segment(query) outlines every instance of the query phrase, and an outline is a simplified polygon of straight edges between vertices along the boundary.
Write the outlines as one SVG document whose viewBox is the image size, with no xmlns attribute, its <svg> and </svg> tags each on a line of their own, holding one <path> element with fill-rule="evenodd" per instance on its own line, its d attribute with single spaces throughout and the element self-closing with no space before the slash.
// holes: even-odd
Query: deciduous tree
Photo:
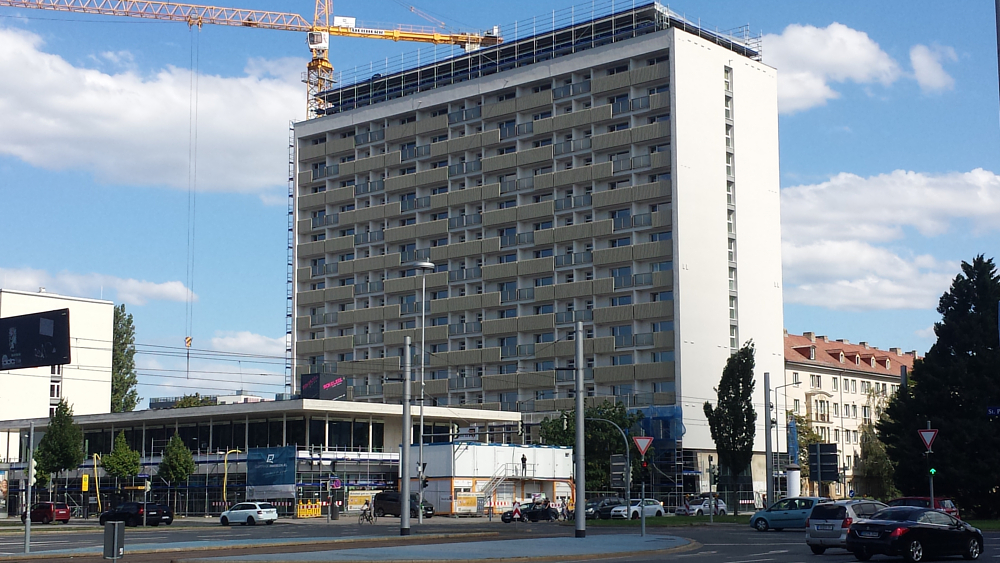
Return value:
<svg viewBox="0 0 1000 563">
<path fill-rule="evenodd" d="M 186 408 L 203 406 L 207 406 L 215 404 L 215 401 L 211 398 L 202 396 L 197 392 L 191 395 L 186 395 L 177 401 L 172 408 Z"/>
<path fill-rule="evenodd" d="M 161 462 L 158 467 L 158 476 L 173 487 L 187 479 L 195 470 L 195 465 L 192 453 L 176 432 L 169 441 L 163 454 Z M 176 507 L 176 487 L 175 489 L 175 503 Z"/>
<path fill-rule="evenodd" d="M 134 477 L 140 472 L 140 453 L 131 449 L 126 439 L 124 430 L 116 436 L 112 451 L 101 458 L 101 466 L 109 476 L 122 479 Z"/>
<path fill-rule="evenodd" d="M 39 484 L 44 484 L 50 474 L 58 474 L 67 470 L 75 469 L 83 462 L 85 455 L 82 448 L 83 442 L 83 434 L 81 428 L 74 422 L 72 408 L 63 398 L 57 406 L 52 416 L 34 455 L 37 462 L 37 468 Z"/>
</svg>

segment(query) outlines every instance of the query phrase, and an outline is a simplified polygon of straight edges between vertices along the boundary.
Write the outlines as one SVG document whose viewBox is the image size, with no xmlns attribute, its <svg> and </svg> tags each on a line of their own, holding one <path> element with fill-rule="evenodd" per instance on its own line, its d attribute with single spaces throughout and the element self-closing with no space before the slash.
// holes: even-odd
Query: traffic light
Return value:
<svg viewBox="0 0 1000 563">
<path fill-rule="evenodd" d="M 29 472 L 30 484 L 32 486 L 36 485 L 37 481 L 37 461 L 33 456 L 30 461 L 30 468 Z"/>
<path fill-rule="evenodd" d="M 641 468 L 643 469 L 647 469 L 648 467 L 648 462 L 645 460 L 644 459 L 641 463 Z"/>
<path fill-rule="evenodd" d="M 719 470 L 717 466 L 712 466 L 710 469 L 710 481 L 711 485 L 718 485 L 719 481 Z"/>
<path fill-rule="evenodd" d="M 425 478 L 423 479 L 421 479 L 421 484 L 422 488 L 427 488 L 429 485 L 429 483 L 427 479 Z"/>
<path fill-rule="evenodd" d="M 935 468 L 931 468 L 929 471 L 929 473 L 932 477 L 933 476 L 936 474 L 936 470 Z"/>
</svg>

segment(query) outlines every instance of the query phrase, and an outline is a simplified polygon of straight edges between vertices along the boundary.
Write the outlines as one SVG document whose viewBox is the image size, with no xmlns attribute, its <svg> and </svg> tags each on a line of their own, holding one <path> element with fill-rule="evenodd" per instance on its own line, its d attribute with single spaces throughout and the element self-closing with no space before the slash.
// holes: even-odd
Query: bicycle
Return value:
<svg viewBox="0 0 1000 563">
<path fill-rule="evenodd" d="M 363 511 L 359 516 L 358 522 L 360 526 L 366 523 L 374 525 L 377 521 L 377 516 L 370 511 Z"/>
</svg>

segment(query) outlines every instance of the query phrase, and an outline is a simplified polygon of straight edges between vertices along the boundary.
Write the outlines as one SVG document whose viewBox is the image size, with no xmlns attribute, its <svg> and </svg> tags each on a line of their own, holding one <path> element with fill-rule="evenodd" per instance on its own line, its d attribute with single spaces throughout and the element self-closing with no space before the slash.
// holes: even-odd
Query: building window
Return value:
<svg viewBox="0 0 1000 563">
<path fill-rule="evenodd" d="M 614 366 L 633 365 L 633 358 L 632 354 L 625 354 L 621 355 L 612 356 L 612 365 Z"/>
<path fill-rule="evenodd" d="M 792 375 L 792 380 L 793 384 L 797 384 L 800 383 L 800 379 L 799 374 L 798 372 L 793 372 Z"/>
<path fill-rule="evenodd" d="M 838 379 L 834 376 L 832 379 L 832 390 L 834 391 L 838 391 Z"/>
<path fill-rule="evenodd" d="M 800 411 L 800 400 L 798 399 L 794 399 L 793 402 L 793 410 L 797 415 Z"/>
<path fill-rule="evenodd" d="M 52 381 L 50 384 L 50 398 L 54 398 L 57 399 L 61 397 L 61 383 L 58 381 Z"/>
<path fill-rule="evenodd" d="M 660 352 L 653 352 L 651 355 L 651 362 L 653 363 L 674 362 L 674 351 L 662 351 Z"/>
</svg>

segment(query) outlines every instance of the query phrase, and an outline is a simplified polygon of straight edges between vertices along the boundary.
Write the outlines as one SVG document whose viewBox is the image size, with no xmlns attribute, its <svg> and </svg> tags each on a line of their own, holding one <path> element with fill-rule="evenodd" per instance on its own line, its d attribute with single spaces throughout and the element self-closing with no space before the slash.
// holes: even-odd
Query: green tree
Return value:
<svg viewBox="0 0 1000 563">
<path fill-rule="evenodd" d="M 704 404 L 704 412 L 708 420 L 712 437 L 716 445 L 720 468 L 727 468 L 732 481 L 749 466 L 752 458 L 757 416 L 753 406 L 753 398 L 755 382 L 753 378 L 755 349 L 752 339 L 728 359 L 717 388 L 717 403 L 714 408 L 708 400 Z M 733 504 L 735 515 L 738 509 L 738 503 Z"/>
<path fill-rule="evenodd" d="M 613 426 L 602 421 L 586 420 L 584 430 L 586 475 L 587 487 L 592 490 L 611 490 L 610 473 L 610 454 L 625 454 L 626 446 L 620 432 Z M 550 445 L 575 447 L 575 410 L 564 411 L 557 417 L 544 420 L 540 426 L 540 435 L 543 442 Z M 629 414 L 623 404 L 613 404 L 609 400 L 598 405 L 586 408 L 584 413 L 586 418 L 600 418 L 610 420 L 627 432 L 636 425 L 644 417 L 641 412 Z M 633 476 L 639 474 L 641 459 L 633 442 L 629 441 L 630 454 L 632 459 Z"/>
<path fill-rule="evenodd" d="M 63 398 L 59 403 L 50 419 L 47 429 L 39 443 L 34 455 L 37 465 L 38 478 L 39 484 L 44 486 L 51 474 L 57 475 L 66 470 L 76 469 L 85 459 L 85 454 L 82 447 L 83 443 L 83 434 L 81 428 L 74 422 L 72 408 Z"/>
<path fill-rule="evenodd" d="M 212 405 L 216 404 L 213 398 L 202 396 L 197 392 L 191 395 L 186 395 L 177 401 L 172 408 L 186 408 Z"/>
<path fill-rule="evenodd" d="M 124 430 L 116 436 L 112 452 L 101 457 L 101 465 L 105 472 L 112 477 L 124 479 L 136 476 L 140 471 L 140 453 L 131 449 L 125 437 Z"/>
<path fill-rule="evenodd" d="M 122 304 L 114 308 L 113 342 L 112 355 L 112 377 L 111 412 L 128 412 L 133 411 L 141 399 L 136 392 L 137 377 L 134 359 L 135 349 L 135 332 L 132 315 L 125 312 L 125 305 Z"/>
<path fill-rule="evenodd" d="M 998 302 L 1000 298 L 1000 281 L 993 260 L 979 255 L 971 263 L 962 262 L 962 272 L 955 277 L 949 290 L 940 298 L 937 310 L 943 317 L 933 326 L 938 339 L 924 358 L 915 361 L 908 387 L 895 394 L 878 426 L 878 431 L 895 466 L 895 484 L 903 493 L 927 495 L 929 464 L 936 469 L 935 494 L 954 496 L 961 507 L 985 518 L 1000 514 L 1000 490 L 997 486 L 1000 463 L 1000 419 L 986 416 L 987 407 L 1000 404 L 1000 378 L 996 369 L 1000 364 L 1000 347 L 998 331 Z M 926 427 L 928 420 L 939 432 L 929 462 L 924 455 L 925 448 L 918 437 L 918 430 Z"/>
<path fill-rule="evenodd" d="M 176 432 L 169 441 L 163 454 L 161 462 L 158 467 L 158 476 L 172 486 L 176 487 L 176 485 L 186 480 L 195 470 L 195 464 L 192 453 Z M 176 488 L 175 490 L 175 508 L 176 506 Z"/>
<path fill-rule="evenodd" d="M 859 426 L 861 450 L 853 472 L 852 487 L 859 495 L 887 500 L 900 495 L 894 484 L 894 475 L 895 465 L 887 453 L 886 448 L 877 431 L 877 424 L 885 416 L 886 396 L 869 390 L 866 404 L 871 410 L 873 418 Z"/>
</svg>

